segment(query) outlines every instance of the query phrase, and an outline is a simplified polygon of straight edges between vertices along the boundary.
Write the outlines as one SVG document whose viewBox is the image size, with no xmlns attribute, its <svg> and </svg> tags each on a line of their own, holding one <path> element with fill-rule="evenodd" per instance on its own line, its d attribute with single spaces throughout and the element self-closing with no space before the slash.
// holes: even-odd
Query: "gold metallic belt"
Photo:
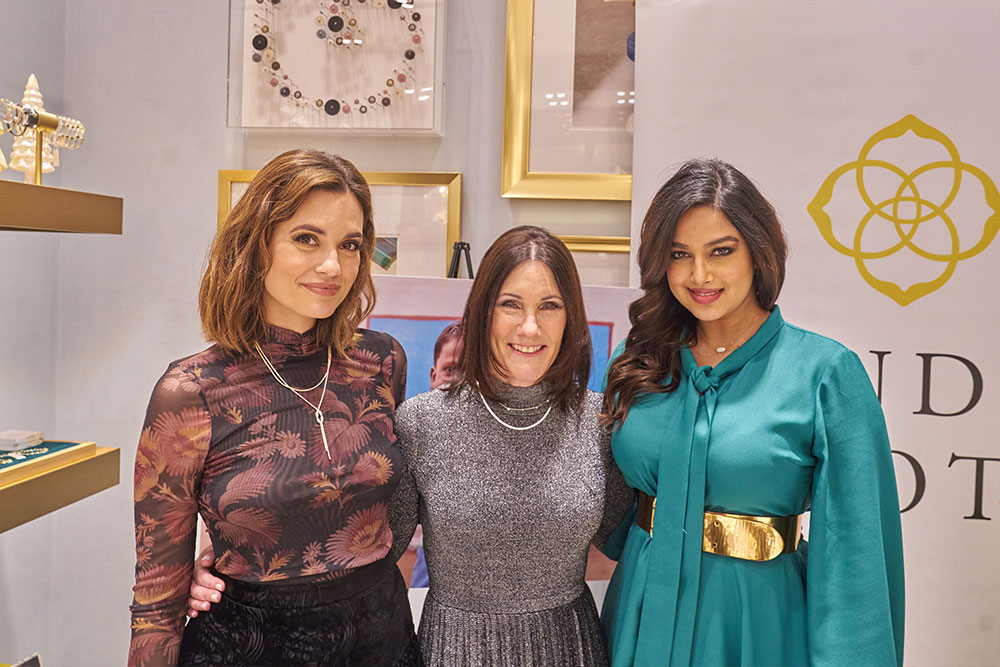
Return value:
<svg viewBox="0 0 1000 667">
<path fill-rule="evenodd" d="M 703 525 L 703 551 L 747 560 L 764 561 L 771 560 L 784 553 L 792 553 L 797 549 L 800 536 L 800 516 L 773 517 L 762 517 L 705 511 Z M 657 498 L 639 492 L 636 524 L 652 536 Z"/>
</svg>

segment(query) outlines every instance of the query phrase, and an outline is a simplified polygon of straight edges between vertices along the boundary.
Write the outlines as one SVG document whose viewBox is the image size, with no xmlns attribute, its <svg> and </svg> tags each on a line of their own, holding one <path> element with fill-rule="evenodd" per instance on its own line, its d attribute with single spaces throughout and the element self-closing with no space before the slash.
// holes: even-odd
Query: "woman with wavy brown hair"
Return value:
<svg viewBox="0 0 1000 667">
<path fill-rule="evenodd" d="M 375 242 L 371 194 L 363 177 L 349 161 L 317 151 L 296 149 L 277 156 L 258 172 L 214 241 L 198 298 L 202 324 L 211 348 L 172 363 L 153 389 L 137 452 L 135 471 L 136 567 L 129 665 L 399 665 L 420 664 L 404 582 L 388 555 L 392 539 L 387 520 L 387 505 L 400 477 L 400 458 L 392 427 L 392 413 L 405 394 L 405 357 L 399 344 L 388 335 L 357 328 L 375 304 L 369 265 Z M 184 624 L 198 513 L 203 517 L 213 544 L 218 585 L 215 609 Z"/>
<path fill-rule="evenodd" d="M 745 174 L 718 159 L 685 163 L 657 192 L 643 221 L 638 259 L 643 295 L 629 306 L 632 328 L 609 367 L 602 417 L 611 427 L 614 458 L 639 496 L 634 517 L 625 522 L 605 549 L 620 560 L 609 587 L 602 616 L 615 665 L 735 665 L 902 664 L 903 574 L 898 499 L 884 418 L 867 374 L 856 354 L 839 343 L 784 322 L 776 302 L 784 279 L 786 244 L 775 210 Z M 799 539 L 799 515 L 811 510 L 808 542 Z"/>
</svg>

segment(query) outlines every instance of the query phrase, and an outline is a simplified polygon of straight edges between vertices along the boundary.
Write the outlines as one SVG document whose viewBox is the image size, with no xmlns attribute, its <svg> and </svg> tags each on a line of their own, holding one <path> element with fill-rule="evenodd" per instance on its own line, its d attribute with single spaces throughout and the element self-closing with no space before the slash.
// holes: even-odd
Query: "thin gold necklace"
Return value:
<svg viewBox="0 0 1000 667">
<path fill-rule="evenodd" d="M 748 331 L 758 322 L 762 319 L 764 313 L 760 313 L 748 326 L 744 328 L 736 338 L 734 338 L 732 342 L 725 346 L 720 346 L 715 348 L 714 351 L 703 352 L 699 351 L 699 354 L 723 354 L 729 351 L 733 351 L 747 341 L 739 342 Z"/>
<path fill-rule="evenodd" d="M 259 344 L 255 342 L 254 346 L 265 365 L 280 385 L 288 389 L 314 410 L 314 418 L 319 427 L 327 456 L 332 461 L 324 425 L 324 418 L 321 408 L 326 392 L 332 359 L 332 351 L 328 345 L 328 358 L 326 371 L 320 382 L 308 389 L 301 389 L 292 386 L 282 378 L 275 367 L 264 353 Z M 314 404 L 305 397 L 302 392 L 314 390 L 322 385 L 323 389 L 321 396 L 317 404 Z"/>
</svg>

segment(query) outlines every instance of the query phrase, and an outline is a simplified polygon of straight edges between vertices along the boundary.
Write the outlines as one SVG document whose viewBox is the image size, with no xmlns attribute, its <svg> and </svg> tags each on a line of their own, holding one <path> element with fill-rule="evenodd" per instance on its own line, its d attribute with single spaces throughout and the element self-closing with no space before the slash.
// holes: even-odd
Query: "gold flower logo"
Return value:
<svg viewBox="0 0 1000 667">
<path fill-rule="evenodd" d="M 904 306 L 940 288 L 950 279 L 959 262 L 980 253 L 988 247 L 1000 229 L 1000 192 L 985 171 L 961 160 L 955 144 L 944 133 L 909 114 L 897 122 L 876 132 L 863 146 L 856 160 L 841 166 L 828 176 L 807 208 L 827 243 L 838 252 L 853 258 L 860 275 L 872 287 Z M 982 230 L 973 246 L 963 248 L 958 227 L 965 233 L 976 231 L 982 219 Z M 847 242 L 840 242 L 837 233 L 853 237 Z M 905 249 L 904 256 L 896 255 Z"/>
</svg>

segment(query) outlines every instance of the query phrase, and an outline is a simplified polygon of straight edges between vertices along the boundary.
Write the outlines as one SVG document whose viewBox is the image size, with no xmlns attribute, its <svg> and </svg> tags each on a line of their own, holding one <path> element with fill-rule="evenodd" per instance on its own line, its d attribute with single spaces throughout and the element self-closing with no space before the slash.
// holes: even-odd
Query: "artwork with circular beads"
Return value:
<svg viewBox="0 0 1000 667">
<path fill-rule="evenodd" d="M 229 111 L 229 126 L 249 128 L 312 128 L 440 134 L 442 93 L 442 49 L 439 20 L 443 19 L 443 0 L 244 0 L 232 4 Z"/>
</svg>

